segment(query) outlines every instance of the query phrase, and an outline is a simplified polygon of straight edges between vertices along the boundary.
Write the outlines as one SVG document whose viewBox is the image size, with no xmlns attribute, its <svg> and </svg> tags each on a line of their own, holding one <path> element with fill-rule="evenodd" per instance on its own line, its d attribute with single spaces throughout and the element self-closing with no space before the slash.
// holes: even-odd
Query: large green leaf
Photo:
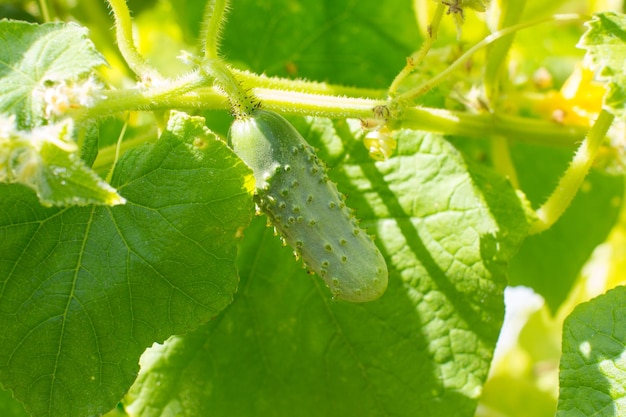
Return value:
<svg viewBox="0 0 626 417">
<path fill-rule="evenodd" d="M 595 65 L 600 68 L 600 76 L 608 81 L 608 92 L 604 100 L 605 106 L 614 114 L 622 119 L 626 119 L 626 67 L 624 63 L 626 59 L 626 15 L 613 12 L 605 12 L 594 15 L 592 20 L 587 23 L 588 29 L 580 41 L 579 46 L 587 50 L 587 54 Z"/>
<path fill-rule="evenodd" d="M 579 305 L 565 321 L 563 332 L 563 353 L 560 364 L 560 390 L 557 417 L 590 416 L 616 417 L 626 415 L 626 306 L 623 302 L 626 298 L 626 287 L 618 287 L 586 303 Z"/>
<path fill-rule="evenodd" d="M 0 329 L 0 377 L 5 388 L 11 389 L 33 415 L 80 417 L 98 415 L 114 406 L 132 383 L 138 370 L 138 358 L 146 347 L 171 335 L 187 332 L 207 321 L 230 303 L 239 281 L 235 263 L 238 241 L 252 214 L 251 196 L 244 183 L 251 173 L 231 151 L 204 128 L 203 119 L 176 114 L 157 143 L 138 148 L 124 156 L 117 165 L 112 183 L 128 201 L 126 205 L 110 207 L 43 208 L 29 189 L 16 185 L 0 185 Z"/>
<path fill-rule="evenodd" d="M 421 38 L 417 30 L 411 2 L 391 2 L 340 0 L 306 1 L 276 0 L 264 1 L 247 0 L 238 2 L 230 13 L 224 36 L 222 50 L 229 59 L 258 72 L 266 72 L 271 75 L 303 77 L 315 80 L 366 87 L 387 87 L 397 72 L 405 63 L 406 57 L 419 48 Z"/>
<path fill-rule="evenodd" d="M 308 124 L 297 123 L 309 140 L 320 148 L 320 155 L 336 164 L 330 174 L 348 196 L 347 204 L 355 208 L 387 258 L 391 277 L 388 290 L 378 301 L 358 305 L 331 300 L 330 292 L 318 277 L 307 274 L 293 259 L 290 248 L 283 247 L 261 217 L 246 233 L 239 259 L 242 287 L 233 304 L 219 317 L 192 334 L 171 339 L 148 350 L 142 358 L 142 371 L 127 400 L 127 411 L 134 416 L 262 416 L 266 417 L 323 416 L 396 416 L 419 415 L 472 416 L 485 379 L 502 321 L 506 263 L 528 229 L 524 211 L 510 183 L 488 171 L 468 166 L 457 151 L 441 137 L 408 131 L 399 133 L 399 155 L 385 162 L 372 163 L 362 143 L 355 141 L 347 123 L 316 120 Z"/>
<path fill-rule="evenodd" d="M 106 62 L 87 37 L 87 30 L 75 24 L 53 23 L 39 25 L 18 21 L 2 20 L 0 24 L 0 113 L 16 114 L 19 127 L 32 127 L 41 123 L 45 109 L 43 102 L 35 92 L 45 87 L 47 82 L 59 82 L 65 80 L 71 80 L 91 72 L 93 68 Z"/>
</svg>

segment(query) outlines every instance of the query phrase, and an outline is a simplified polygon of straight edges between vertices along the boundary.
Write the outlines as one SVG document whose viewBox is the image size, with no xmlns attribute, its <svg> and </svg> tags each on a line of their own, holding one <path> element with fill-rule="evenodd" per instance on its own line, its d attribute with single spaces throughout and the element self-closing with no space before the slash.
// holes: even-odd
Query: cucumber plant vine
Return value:
<svg viewBox="0 0 626 417">
<path fill-rule="evenodd" d="M 204 61 L 199 64 L 202 69 L 180 85 L 176 83 L 169 88 L 172 94 L 181 94 L 207 82 L 200 73 L 206 74 L 208 80 L 214 79 L 233 104 L 235 114 L 249 113 L 255 105 L 242 86 L 250 90 L 264 89 L 257 93 L 266 108 L 336 118 L 384 119 L 389 125 L 417 127 L 421 124 L 419 108 L 412 108 L 412 112 L 403 111 L 408 107 L 412 107 L 415 100 L 444 80 L 479 50 L 504 37 L 523 29 L 547 22 L 570 21 L 581 21 L 584 17 L 577 15 L 558 15 L 547 19 L 519 24 L 496 31 L 469 49 L 444 71 L 420 85 L 400 94 L 396 93 L 402 82 L 425 56 L 437 37 L 437 29 L 447 6 L 447 12 L 462 22 L 464 6 L 483 12 L 486 6 L 480 1 L 468 3 L 458 2 L 442 2 L 438 4 L 426 40 L 416 55 L 407 58 L 407 64 L 399 73 L 388 90 L 389 100 L 376 100 L 366 96 L 350 98 L 322 95 L 314 83 L 275 80 L 275 84 L 281 85 L 281 90 L 265 89 L 259 75 L 231 71 L 218 56 L 220 32 L 226 18 L 229 1 L 221 0 L 210 4 L 206 9 L 204 28 Z M 530 233 L 537 233 L 545 230 L 558 219 L 571 202 L 589 169 L 612 122 L 611 114 L 604 110 L 595 128 L 580 146 L 575 158 L 552 195 L 537 212 L 538 221 L 530 228 Z M 134 46 L 130 14 L 124 0 L 109 1 L 116 20 L 117 34 L 121 52 L 130 66 L 140 79 L 151 79 L 159 73 L 144 61 Z M 154 108 L 166 108 L 184 104 L 180 102 L 169 102 L 166 93 L 140 93 L 145 98 L 150 97 Z M 199 100 L 210 107 L 211 97 Z M 546 129 L 543 134 L 552 135 L 552 129 Z M 127 106 L 135 104 L 127 97 Z M 99 107 L 89 113 L 100 112 Z M 296 93 L 303 88 L 307 93 Z M 484 118 L 483 123 L 489 123 L 489 118 Z M 492 133 L 497 136 L 500 132 L 496 130 Z M 519 119 L 520 126 L 525 123 Z M 440 129 L 447 130 L 440 124 Z M 526 130 L 522 127 L 520 134 Z"/>
<path fill-rule="evenodd" d="M 80 24 L 53 22 L 56 9 L 44 0 L 38 3 L 43 24 L 0 20 L 0 307 L 0 383 L 34 416 L 98 416 L 119 405 L 110 415 L 325 415 L 475 415 L 503 320 L 507 267 L 528 235 L 546 236 L 577 197 L 599 155 L 622 149 L 612 140 L 624 126 L 623 59 L 626 18 L 618 13 L 541 15 L 524 21 L 524 8 L 533 1 L 413 0 L 416 21 L 430 14 L 423 38 L 383 89 L 264 75 L 229 60 L 221 42 L 231 9 L 246 6 L 229 0 L 208 0 L 199 19 L 199 52 L 181 51 L 177 58 L 188 70 L 175 78 L 142 55 L 127 0 L 105 0 L 113 18 L 121 65 L 133 74 L 135 84 L 117 88 L 96 70 L 107 62 Z M 583 116 L 584 123 L 568 123 L 570 115 L 559 113 L 541 119 L 519 109 L 510 112 L 511 100 L 528 101 L 536 109 L 564 95 L 518 93 L 511 85 L 508 61 L 516 36 L 542 26 L 588 26 L 579 43 L 587 55 L 578 75 L 599 79 L 603 105 Z M 572 149 L 572 155 L 547 198 L 534 209 L 523 191 L 514 159 L 515 143 Z M 559 413 L 583 406 L 571 400 L 578 387 L 567 372 L 578 365 L 564 348 Z M 485 35 L 468 47 L 462 43 L 469 16 L 486 14 Z M 476 78 L 470 91 L 436 91 L 460 78 L 463 71 Z M 447 18 L 454 23 L 458 45 L 438 49 Z M 206 116 L 211 111 L 228 116 L 228 135 L 217 133 Z M 491 167 L 471 158 L 467 138 L 477 138 L 480 155 L 491 154 Z M 137 130 L 131 120 L 150 114 L 155 129 Z M 115 136 L 105 130 L 112 119 L 123 121 Z M 597 308 L 615 309 L 616 292 Z M 297 14 L 306 2 L 292 2 L 289 13 Z M 607 333 L 624 324 L 597 327 Z M 574 312 L 565 327 L 576 328 Z M 474 59 L 485 67 L 474 71 Z"/>
</svg>

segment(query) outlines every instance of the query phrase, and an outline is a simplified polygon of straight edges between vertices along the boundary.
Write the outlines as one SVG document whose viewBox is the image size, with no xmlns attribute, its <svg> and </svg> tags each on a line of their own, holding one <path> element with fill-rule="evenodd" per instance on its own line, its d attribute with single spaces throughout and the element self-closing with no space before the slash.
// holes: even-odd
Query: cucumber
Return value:
<svg viewBox="0 0 626 417">
<path fill-rule="evenodd" d="M 271 111 L 255 109 L 248 115 L 240 117 L 233 122 L 229 132 L 229 142 L 241 159 L 252 169 L 256 182 L 256 202 L 259 209 L 267 215 L 270 221 L 283 238 L 303 260 L 307 267 L 321 277 L 330 289 L 334 298 L 352 302 L 367 302 L 379 298 L 387 289 L 388 273 L 384 258 L 370 236 L 360 227 L 350 208 L 345 205 L 345 197 L 339 193 L 335 184 L 328 179 L 326 167 L 319 159 L 312 148 L 286 119 Z"/>
</svg>

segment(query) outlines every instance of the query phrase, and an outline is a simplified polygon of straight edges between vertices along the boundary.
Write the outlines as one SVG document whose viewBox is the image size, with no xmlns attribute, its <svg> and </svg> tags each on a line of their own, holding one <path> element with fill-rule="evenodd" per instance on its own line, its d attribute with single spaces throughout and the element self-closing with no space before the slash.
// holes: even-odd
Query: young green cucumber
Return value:
<svg viewBox="0 0 626 417">
<path fill-rule="evenodd" d="M 353 302 L 363 302 L 375 300 L 383 294 L 387 287 L 388 273 L 385 260 L 369 235 L 362 229 L 333 182 L 326 176 L 326 168 L 316 155 L 313 149 L 286 119 L 271 111 L 256 109 L 249 114 L 234 121 L 229 133 L 229 140 L 236 153 L 253 171 L 256 181 L 256 202 L 284 239 L 304 261 L 306 266 L 319 275 L 327 284 L 335 298 Z"/>
</svg>

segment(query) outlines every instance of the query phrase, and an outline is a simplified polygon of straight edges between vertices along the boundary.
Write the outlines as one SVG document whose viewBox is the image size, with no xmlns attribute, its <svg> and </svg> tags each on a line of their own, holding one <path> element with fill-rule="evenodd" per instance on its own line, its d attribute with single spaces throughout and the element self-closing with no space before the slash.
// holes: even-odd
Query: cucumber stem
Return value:
<svg viewBox="0 0 626 417">
<path fill-rule="evenodd" d="M 226 65 L 221 59 L 214 58 L 204 60 L 202 66 L 202 71 L 214 79 L 220 88 L 224 90 L 230 101 L 234 115 L 238 118 L 243 117 L 251 113 L 251 111 L 259 106 L 259 101 L 250 92 L 246 91 L 230 69 Z"/>
</svg>

